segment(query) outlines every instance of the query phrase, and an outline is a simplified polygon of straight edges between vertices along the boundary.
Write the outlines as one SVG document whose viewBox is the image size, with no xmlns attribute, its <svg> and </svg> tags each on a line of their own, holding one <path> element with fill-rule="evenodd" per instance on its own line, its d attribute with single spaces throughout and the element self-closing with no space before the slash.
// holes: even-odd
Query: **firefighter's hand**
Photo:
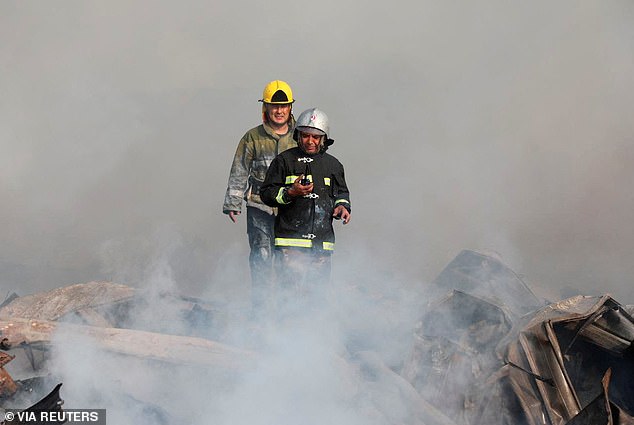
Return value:
<svg viewBox="0 0 634 425">
<path fill-rule="evenodd" d="M 237 221 L 237 216 L 241 214 L 241 212 L 239 211 L 230 211 L 228 212 L 229 218 L 230 218 L 232 222 L 236 223 Z"/>
<path fill-rule="evenodd" d="M 312 182 L 307 185 L 303 185 L 299 182 L 304 178 L 304 175 L 300 175 L 294 182 L 292 186 L 290 186 L 287 192 L 289 196 L 294 197 L 299 197 L 307 195 L 312 193 L 314 187 Z"/>
<path fill-rule="evenodd" d="M 351 215 L 349 211 L 342 205 L 338 205 L 334 210 L 333 213 L 333 217 L 336 219 L 342 219 L 344 225 L 348 223 L 351 219 Z"/>
</svg>

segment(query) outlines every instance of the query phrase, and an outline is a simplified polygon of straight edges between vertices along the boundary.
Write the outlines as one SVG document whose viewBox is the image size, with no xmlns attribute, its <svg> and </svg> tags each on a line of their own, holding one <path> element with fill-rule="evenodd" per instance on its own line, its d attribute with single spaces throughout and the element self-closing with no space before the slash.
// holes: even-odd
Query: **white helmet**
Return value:
<svg viewBox="0 0 634 425">
<path fill-rule="evenodd" d="M 324 145 L 326 148 L 332 144 L 334 140 L 328 137 L 329 129 L 329 121 L 327 115 L 322 111 L 316 108 L 312 108 L 307 110 L 306 110 L 300 114 L 296 122 L 295 130 L 293 136 L 294 140 L 298 141 L 299 136 L 297 132 L 301 132 L 320 135 L 324 135 Z"/>
</svg>

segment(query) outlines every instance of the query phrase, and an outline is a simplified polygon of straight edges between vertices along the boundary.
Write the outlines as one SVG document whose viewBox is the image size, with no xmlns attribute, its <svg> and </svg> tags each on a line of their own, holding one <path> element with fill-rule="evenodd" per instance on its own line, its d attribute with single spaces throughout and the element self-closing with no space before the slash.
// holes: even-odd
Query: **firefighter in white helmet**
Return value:
<svg viewBox="0 0 634 425">
<path fill-rule="evenodd" d="M 242 202 L 246 200 L 247 220 L 247 231 L 250 248 L 249 260 L 252 284 L 251 289 L 252 315 L 256 318 L 262 314 L 272 289 L 273 258 L 273 231 L 276 208 L 264 204 L 260 197 L 260 189 L 270 163 L 276 155 L 297 145 L 293 138 L 294 118 L 292 114 L 293 94 L 290 86 L 285 81 L 273 80 L 265 86 L 262 98 L 262 117 L 263 123 L 249 130 L 239 141 L 232 164 L 222 211 L 235 223 L 242 210 Z"/>
<path fill-rule="evenodd" d="M 335 236 L 332 219 L 341 219 L 344 225 L 351 219 L 350 195 L 345 179 L 343 165 L 333 156 L 325 152 L 335 141 L 330 137 L 328 116 L 316 107 L 305 111 L 298 117 L 293 137 L 299 146 L 279 154 L 270 165 L 260 193 L 263 201 L 269 206 L 279 208 L 275 223 L 275 267 L 282 292 L 288 296 L 280 301 L 289 303 L 289 292 L 299 291 L 303 294 L 318 294 L 317 299 L 322 299 L 323 291 L 330 278 L 331 262 L 330 256 L 335 247 Z"/>
</svg>

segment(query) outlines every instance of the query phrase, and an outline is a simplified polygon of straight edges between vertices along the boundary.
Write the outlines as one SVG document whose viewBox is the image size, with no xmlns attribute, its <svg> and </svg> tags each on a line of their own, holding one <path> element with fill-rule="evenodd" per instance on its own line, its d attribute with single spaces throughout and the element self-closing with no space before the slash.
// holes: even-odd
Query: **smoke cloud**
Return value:
<svg viewBox="0 0 634 425">
<path fill-rule="evenodd" d="M 157 227 L 170 226 L 181 236 L 180 263 L 174 265 L 175 278 L 186 292 L 200 293 L 216 283 L 221 260 L 231 251 L 235 267 L 245 268 L 246 245 L 244 223 L 233 225 L 219 213 L 231 160 L 239 137 L 259 121 L 259 95 L 266 81 L 278 78 L 290 81 L 296 96 L 295 112 L 317 105 L 330 115 L 335 143 L 331 151 L 345 164 L 354 204 L 354 220 L 349 228 L 339 230 L 339 268 L 371 257 L 382 273 L 395 273 L 414 282 L 429 280 L 462 248 L 494 249 L 515 269 L 549 292 L 566 285 L 588 293 L 609 291 L 623 297 L 632 268 L 633 225 L 628 213 L 634 205 L 628 184 L 632 179 L 632 121 L 628 116 L 632 98 L 632 6 L 629 2 L 512 4 L 496 1 L 483 4 L 422 2 L 375 4 L 322 2 L 319 6 L 286 1 L 271 9 L 267 4 L 189 1 L 184 4 L 115 1 L 106 4 L 66 1 L 53 5 L 25 2 L 3 4 L 0 16 L 0 58 L 1 80 L 0 185 L 3 242 L 0 255 L 3 288 L 25 293 L 75 281 L 113 277 L 102 256 L 116 242 L 121 259 L 140 257 Z"/>
<path fill-rule="evenodd" d="M 149 290 L 148 308 L 137 320 L 145 325 L 164 312 L 166 321 L 154 324 L 159 330 L 182 331 L 159 295 L 170 290 L 232 304 L 237 310 L 248 305 L 248 252 L 244 214 L 236 226 L 220 213 L 229 169 L 239 137 L 259 122 L 261 90 L 268 81 L 279 78 L 291 83 L 296 99 L 295 114 L 315 105 L 328 113 L 335 142 L 330 151 L 344 164 L 353 202 L 353 219 L 347 227 L 338 226 L 333 274 L 338 302 L 319 325 L 263 332 L 267 345 L 257 371 L 210 389 L 210 377 L 200 372 L 135 368 L 126 363 L 126 377 L 110 373 L 122 368 L 120 360 L 95 351 L 91 341 L 74 341 L 71 348 L 60 334 L 55 369 L 65 378 L 64 397 L 76 407 L 108 407 L 116 423 L 143 423 L 130 412 L 138 402 L 113 398 L 122 393 L 144 396 L 144 402 L 162 401 L 188 423 L 204 423 L 205 418 L 188 416 L 205 406 L 218 423 L 278 423 L 283 413 L 293 422 L 309 423 L 307 412 L 325 423 L 367 423 L 377 405 L 359 395 L 360 377 L 343 364 L 347 350 L 373 350 L 394 370 L 406 354 L 411 328 L 425 299 L 425 287 L 462 248 L 494 250 L 541 295 L 557 299 L 562 292 L 593 294 L 610 292 L 623 303 L 631 303 L 630 277 L 634 274 L 634 198 L 630 186 L 634 178 L 634 120 L 630 119 L 634 88 L 634 3 L 627 1 L 591 2 L 434 2 L 430 1 L 279 3 L 188 0 L 184 2 L 110 1 L 106 3 L 67 0 L 50 3 L 23 1 L 0 4 L 0 185 L 2 236 L 0 247 L 0 297 L 13 290 L 22 295 L 75 282 L 108 279 Z M 387 410 L 393 421 L 416 423 L 396 400 Z M 248 345 L 252 334 L 236 327 L 228 340 Z M 166 379 L 173 388 L 187 389 L 175 399 L 163 385 Z M 254 409 L 242 409 L 245 398 L 252 400 Z M 278 392 L 261 390 L 274 382 Z M 259 416 L 264 405 L 271 416 Z"/>
</svg>

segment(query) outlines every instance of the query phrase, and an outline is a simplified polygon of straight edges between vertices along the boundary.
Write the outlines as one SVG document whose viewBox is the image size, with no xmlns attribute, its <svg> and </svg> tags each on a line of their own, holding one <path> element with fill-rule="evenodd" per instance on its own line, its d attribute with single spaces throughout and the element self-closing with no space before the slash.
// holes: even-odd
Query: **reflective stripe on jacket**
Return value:
<svg viewBox="0 0 634 425">
<path fill-rule="evenodd" d="M 350 197 L 345 179 L 343 165 L 334 157 L 324 152 L 309 156 L 297 147 L 282 153 L 275 158 L 270 166 L 260 192 L 263 202 L 272 207 L 278 207 L 278 213 L 275 224 L 275 246 L 307 248 L 329 251 L 334 250 L 335 236 L 332 224 L 334 207 L 341 204 L 350 211 Z M 312 182 L 314 187 L 312 193 L 303 197 L 290 198 L 286 191 L 302 173 Z"/>
</svg>

